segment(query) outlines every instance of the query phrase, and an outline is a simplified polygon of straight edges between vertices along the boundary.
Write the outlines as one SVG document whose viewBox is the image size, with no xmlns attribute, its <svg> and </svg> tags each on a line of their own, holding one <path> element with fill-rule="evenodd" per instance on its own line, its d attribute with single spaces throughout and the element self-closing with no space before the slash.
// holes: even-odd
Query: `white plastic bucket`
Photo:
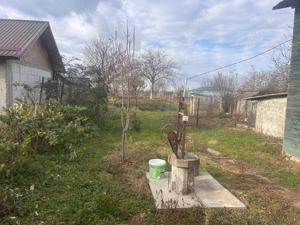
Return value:
<svg viewBox="0 0 300 225">
<path fill-rule="evenodd" d="M 149 160 L 149 171 L 150 177 L 156 179 L 160 179 L 161 174 L 165 172 L 166 161 L 162 159 L 153 159 Z"/>
</svg>

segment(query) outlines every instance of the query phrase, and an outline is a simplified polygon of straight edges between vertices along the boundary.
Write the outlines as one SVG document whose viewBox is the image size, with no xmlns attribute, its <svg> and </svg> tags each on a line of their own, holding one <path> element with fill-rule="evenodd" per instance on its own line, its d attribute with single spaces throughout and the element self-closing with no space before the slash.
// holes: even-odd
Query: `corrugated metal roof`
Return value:
<svg viewBox="0 0 300 225">
<path fill-rule="evenodd" d="M 20 58 L 26 51 L 43 33 L 49 25 L 49 22 L 39 21 L 12 20 L 2 19 L 0 21 L 0 56 Z"/>
<path fill-rule="evenodd" d="M 34 44 L 40 37 L 44 45 L 48 52 L 50 60 L 56 70 L 62 72 L 64 71 L 63 63 L 56 44 L 48 21 L 19 20 L 0 19 L 0 57 L 15 58 L 21 59 L 26 53 Z"/>
</svg>

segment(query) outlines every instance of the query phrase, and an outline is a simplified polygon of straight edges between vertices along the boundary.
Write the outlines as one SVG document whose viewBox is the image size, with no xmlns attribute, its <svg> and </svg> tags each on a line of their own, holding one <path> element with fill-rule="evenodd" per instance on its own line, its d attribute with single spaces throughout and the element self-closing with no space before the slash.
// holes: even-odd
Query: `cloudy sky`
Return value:
<svg viewBox="0 0 300 225">
<path fill-rule="evenodd" d="M 293 9 L 287 9 L 272 11 L 272 7 L 280 0 L 263 0 L 259 1 L 247 0 L 63 0 L 0 0 L 0 18 L 49 20 L 61 54 L 80 57 L 83 48 L 88 41 L 100 35 L 112 34 L 117 29 L 123 28 L 127 17 L 130 24 L 136 27 L 138 49 L 155 48 L 164 49 L 178 64 L 183 74 L 193 75 L 252 56 L 288 39 L 293 20 Z M 271 60 L 273 52 L 272 52 L 249 62 L 231 68 L 241 73 L 249 71 L 252 65 L 259 69 L 270 69 L 272 65 Z M 197 86 L 200 78 L 190 81 L 191 86 Z"/>
</svg>

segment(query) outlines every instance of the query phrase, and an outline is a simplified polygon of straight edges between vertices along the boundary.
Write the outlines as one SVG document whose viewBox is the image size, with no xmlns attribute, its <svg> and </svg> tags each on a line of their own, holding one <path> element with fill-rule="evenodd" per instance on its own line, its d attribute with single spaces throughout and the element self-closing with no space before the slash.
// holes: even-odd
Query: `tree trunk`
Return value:
<svg viewBox="0 0 300 225">
<path fill-rule="evenodd" d="M 196 125 L 200 124 L 199 123 L 199 117 L 200 103 L 200 98 L 198 98 L 197 102 L 197 106 L 196 119 Z"/>
<path fill-rule="evenodd" d="M 122 139 L 122 162 L 124 162 L 125 158 L 125 146 L 126 142 L 125 144 L 126 136 L 126 132 L 123 128 Z"/>
<path fill-rule="evenodd" d="M 138 95 L 136 95 L 135 102 L 135 106 L 137 109 L 138 105 Z"/>
<path fill-rule="evenodd" d="M 95 103 L 95 114 L 97 126 L 100 127 L 100 111 L 99 113 L 100 109 L 100 105 L 99 100 L 97 95 Z"/>
<path fill-rule="evenodd" d="M 151 85 L 150 98 L 151 99 L 153 99 L 154 89 L 154 82 L 152 82 Z"/>
</svg>

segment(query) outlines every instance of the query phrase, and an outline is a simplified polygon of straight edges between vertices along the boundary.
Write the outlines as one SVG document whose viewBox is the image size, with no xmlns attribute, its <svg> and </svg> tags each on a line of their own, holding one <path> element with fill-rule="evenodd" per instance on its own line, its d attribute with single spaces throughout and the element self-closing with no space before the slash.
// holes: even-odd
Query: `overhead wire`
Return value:
<svg viewBox="0 0 300 225">
<path fill-rule="evenodd" d="M 263 55 L 274 50 L 275 49 L 287 43 L 292 41 L 292 39 L 289 39 L 274 46 L 268 49 L 250 57 L 240 60 L 236 62 L 219 67 L 215 68 L 216 69 L 209 70 L 205 72 L 198 74 L 187 77 L 187 80 L 190 80 L 195 78 L 201 76 L 214 72 L 227 68 L 240 64 L 244 62 L 249 61 L 253 59 Z"/>
</svg>

